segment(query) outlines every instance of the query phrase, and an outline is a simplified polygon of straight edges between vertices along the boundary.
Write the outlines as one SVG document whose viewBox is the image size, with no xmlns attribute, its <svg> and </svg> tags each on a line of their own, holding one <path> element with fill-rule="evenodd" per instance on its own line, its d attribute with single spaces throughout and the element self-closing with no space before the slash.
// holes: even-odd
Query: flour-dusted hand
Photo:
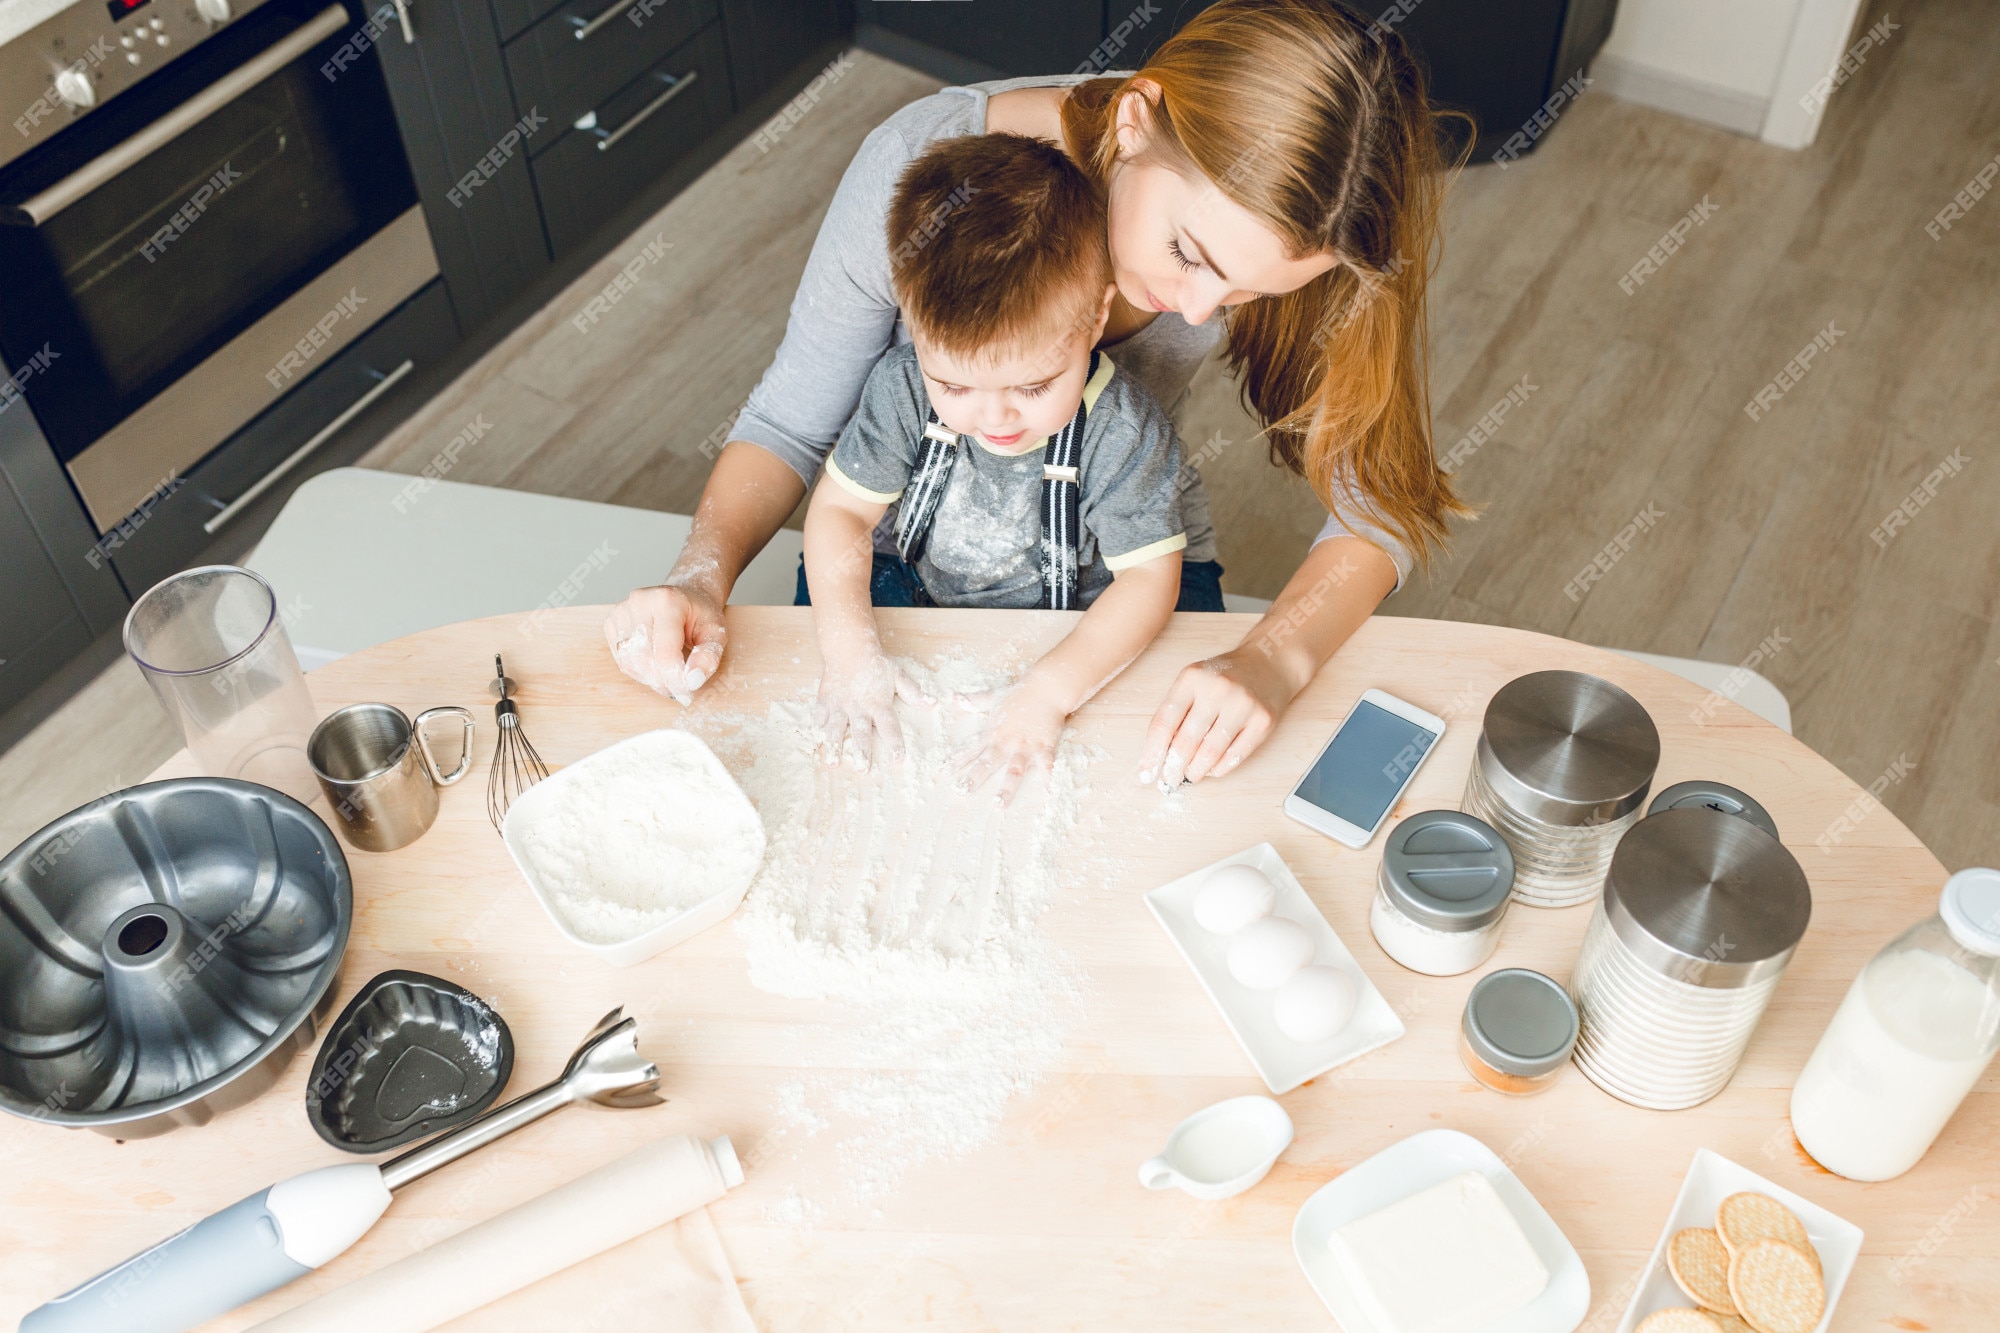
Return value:
<svg viewBox="0 0 2000 1333">
<path fill-rule="evenodd" d="M 820 680 L 817 717 L 823 732 L 823 756 L 828 767 L 837 766 L 844 752 L 857 770 L 867 771 L 878 752 L 886 762 L 901 763 L 905 752 L 903 731 L 894 706 L 898 699 L 922 705 L 931 702 L 900 666 L 878 653 L 858 655 L 854 665 L 830 660 Z"/>
<path fill-rule="evenodd" d="M 665 585 L 637 589 L 611 611 L 604 624 L 606 641 L 619 668 L 636 681 L 685 705 L 690 704 L 693 693 L 718 672 L 728 636 L 719 602 L 697 587 Z"/>
<path fill-rule="evenodd" d="M 960 792 L 973 792 L 994 781 L 996 804 L 1009 805 L 1031 768 L 1046 772 L 1053 767 L 1056 748 L 1069 716 L 1050 688 L 1031 676 L 1010 688 L 955 696 L 960 707 L 983 714 L 979 738 L 955 759 L 955 779 Z"/>
</svg>

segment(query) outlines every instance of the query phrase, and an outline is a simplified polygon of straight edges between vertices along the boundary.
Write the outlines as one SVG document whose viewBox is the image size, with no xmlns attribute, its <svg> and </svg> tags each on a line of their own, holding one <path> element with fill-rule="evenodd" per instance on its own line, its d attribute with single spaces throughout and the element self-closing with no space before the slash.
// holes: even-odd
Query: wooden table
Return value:
<svg viewBox="0 0 2000 1333">
<path fill-rule="evenodd" d="M 1160 795 L 1128 781 L 1146 719 L 1178 666 L 1236 641 L 1248 616 L 1179 616 L 1155 646 L 1078 718 L 1078 730 L 1109 753 L 1091 771 L 1108 876 L 1068 888 L 1040 923 L 1089 979 L 1060 1058 L 982 1150 L 917 1169 L 892 1198 L 799 1229 L 770 1220 L 821 1140 L 760 1154 L 825 1006 L 767 995 L 749 985 L 738 935 L 725 925 L 632 970 L 612 970 L 565 944 L 530 898 L 482 810 L 491 726 L 482 724 L 480 766 L 445 797 L 438 826 L 397 854 L 349 853 L 357 899 L 341 999 L 378 971 L 402 966 L 455 978 L 498 1004 L 517 1038 L 516 1092 L 550 1077 L 596 1016 L 621 1003 L 640 1016 L 641 1046 L 663 1066 L 668 1104 L 647 1112 L 568 1111 L 406 1191 L 369 1238 L 309 1280 L 215 1326 L 235 1329 L 601 1164 L 655 1133 L 729 1133 L 752 1163 L 748 1181 L 711 1211 L 761 1328 L 1322 1328 L 1332 1323 L 1293 1261 L 1289 1228 L 1304 1199 L 1347 1167 L 1412 1133 L 1444 1125 L 1500 1150 L 1585 1258 L 1593 1286 L 1592 1333 L 1613 1329 L 1697 1147 L 1716 1150 L 1864 1227 L 1867 1247 L 1833 1323 L 1840 1330 L 1992 1329 L 2000 1299 L 2000 1189 L 2000 1096 L 1990 1073 L 1924 1162 L 1898 1181 L 1866 1186 L 1826 1175 L 1798 1152 L 1787 1125 L 1787 1090 L 1852 977 L 1885 940 L 1933 910 L 1944 869 L 1890 813 L 1875 808 L 1829 853 L 1813 840 L 1853 806 L 1860 789 L 1805 746 L 1730 704 L 1697 726 L 1702 691 L 1675 676 L 1596 648 L 1485 625 L 1376 617 L 1302 695 L 1277 733 L 1237 776 L 1190 790 L 1180 819 L 1159 821 Z M 1361 689 L 1379 685 L 1449 719 L 1450 729 L 1401 809 L 1457 807 L 1485 701 L 1511 677 L 1552 666 L 1587 670 L 1617 682 L 1645 703 L 1663 734 L 1657 787 L 1699 776 L 1734 783 L 1765 803 L 1809 876 L 1814 919 L 1731 1087 L 1703 1108 L 1657 1114 L 1616 1102 L 1573 1070 L 1547 1095 L 1513 1100 L 1479 1089 L 1462 1071 L 1453 1044 L 1470 977 L 1431 979 L 1400 969 L 1372 942 L 1365 916 L 1381 845 L 1347 851 L 1282 817 L 1280 797 Z M 1216 1205 L 1139 1188 L 1134 1171 L 1189 1111 L 1263 1086 L 1140 898 L 1150 888 L 1265 838 L 1274 843 L 1409 1028 L 1403 1040 L 1283 1097 L 1299 1135 L 1263 1185 Z M 7 1118 L 0 1125 L 0 1321 L 271 1180 L 341 1159 L 304 1122 L 302 1058 L 263 1098 L 206 1126 L 132 1144 Z M 528 683 L 531 734 L 552 764 L 567 764 L 623 736 L 676 722 L 680 709 L 620 676 L 603 650 L 598 608 L 447 626 L 350 656 L 309 677 L 322 710 L 361 700 L 483 708 L 493 649 Z M 807 611 L 732 607 L 730 662 L 696 707 L 747 710 L 811 682 L 818 668 Z M 983 654 L 1039 651 L 1070 623 L 1061 613 L 885 612 L 890 650 L 923 658 L 965 642 Z M 1589 911 L 1514 911 L 1493 963 L 1568 975 Z M 1143 819 L 1152 839 L 1120 836 Z"/>
</svg>

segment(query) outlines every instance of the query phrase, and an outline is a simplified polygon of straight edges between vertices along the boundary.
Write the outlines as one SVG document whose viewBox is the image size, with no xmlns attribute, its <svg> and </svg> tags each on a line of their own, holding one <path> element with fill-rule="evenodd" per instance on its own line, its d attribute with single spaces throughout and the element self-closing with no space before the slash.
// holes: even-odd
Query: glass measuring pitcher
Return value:
<svg viewBox="0 0 2000 1333">
<path fill-rule="evenodd" d="M 222 564 L 183 571 L 155 585 L 135 602 L 124 624 L 124 645 L 168 713 L 179 723 L 191 756 L 204 774 L 260 783 L 308 804 L 323 798 L 306 757 L 307 741 L 316 723 L 316 711 L 280 616 L 276 594 L 262 577 L 247 569 Z"/>
</svg>

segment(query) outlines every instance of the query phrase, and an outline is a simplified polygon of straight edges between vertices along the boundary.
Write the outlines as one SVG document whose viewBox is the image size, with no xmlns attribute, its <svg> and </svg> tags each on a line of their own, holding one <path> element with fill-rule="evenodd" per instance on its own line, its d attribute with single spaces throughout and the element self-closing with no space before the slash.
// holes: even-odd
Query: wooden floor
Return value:
<svg viewBox="0 0 2000 1333">
<path fill-rule="evenodd" d="M 1451 449 L 1515 385 L 1534 386 L 1460 473 L 1484 516 L 1461 527 L 1452 557 L 1390 599 L 1385 611 L 1526 627 L 1599 644 L 1736 663 L 1767 643 L 1759 668 L 1791 698 L 1797 735 L 1864 784 L 1895 772 L 1881 798 L 1951 866 L 2000 863 L 2000 462 L 1991 446 L 2000 394 L 2000 201 L 1982 202 L 1934 241 L 1923 227 L 2000 147 L 2000 2 L 1920 0 L 1892 11 L 1899 28 L 1832 97 L 1818 144 L 1798 154 L 1600 95 L 1584 95 L 1530 158 L 1468 169 L 1455 184 L 1433 309 L 1433 399 L 1440 451 Z M 459 457 L 451 479 L 675 511 L 691 511 L 717 440 L 770 359 L 819 220 L 848 159 L 870 127 L 937 82 L 864 53 L 808 116 L 767 152 L 747 141 L 367 457 L 367 465 L 415 473 L 478 416 L 492 428 Z M 1204 452 L 1230 591 L 1270 597 L 1294 568 L 1323 517 L 1307 488 L 1274 470 L 1218 364 L 1204 367 L 1180 424 L 1190 452 Z M 123 663 L 0 761 L 0 843 L 157 761 L 171 745 Z M 1661 269 L 1627 294 L 1618 282 L 1677 220 L 1706 201 L 1712 211 Z M 1838 334 L 1802 379 L 1754 422 L 1742 408 L 1829 324 Z M 1956 449 L 1967 461 L 1884 547 L 1869 534 Z M 671 243 L 602 319 L 581 332 L 572 319 L 655 239 Z M 1658 515 L 1602 578 L 1572 600 L 1571 583 L 1642 512 Z M 1796 844 L 1822 831 L 1785 830 Z"/>
</svg>

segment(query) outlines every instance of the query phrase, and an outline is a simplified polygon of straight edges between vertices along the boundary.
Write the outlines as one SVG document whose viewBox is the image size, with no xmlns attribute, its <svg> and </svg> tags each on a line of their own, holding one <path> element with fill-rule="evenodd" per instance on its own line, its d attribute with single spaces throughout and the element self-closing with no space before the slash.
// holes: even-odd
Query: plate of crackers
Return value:
<svg viewBox="0 0 2000 1333">
<path fill-rule="evenodd" d="M 1823 1333 L 1861 1249 L 1862 1229 L 1707 1149 L 1698 1150 L 1636 1294 L 1615 1333 Z"/>
</svg>

